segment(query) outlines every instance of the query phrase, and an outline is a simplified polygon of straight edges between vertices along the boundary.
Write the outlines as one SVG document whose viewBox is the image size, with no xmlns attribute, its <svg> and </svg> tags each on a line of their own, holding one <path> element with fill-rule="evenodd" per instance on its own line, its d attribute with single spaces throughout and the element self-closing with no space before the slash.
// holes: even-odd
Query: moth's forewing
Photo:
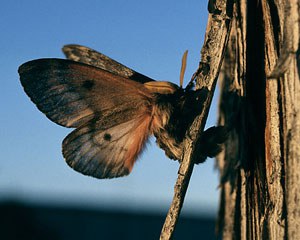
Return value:
<svg viewBox="0 0 300 240">
<path fill-rule="evenodd" d="M 62 50 L 67 58 L 74 61 L 80 62 L 97 67 L 101 69 L 105 70 L 120 76 L 126 78 L 142 83 L 149 82 L 154 80 L 135 71 L 112 59 L 107 56 L 92 49 L 84 46 L 73 44 L 65 45 Z"/>
<path fill-rule="evenodd" d="M 142 84 L 120 77 L 98 68 L 68 60 L 56 59 L 41 59 L 24 63 L 19 69 L 20 79 L 25 91 L 41 111 L 50 119 L 60 125 L 77 128 L 63 141 L 63 154 L 68 164 L 81 173 L 99 178 L 108 178 L 122 176 L 129 173 L 148 136 L 151 122 L 150 117 L 154 100 L 152 95 Z"/>
<path fill-rule="evenodd" d="M 96 117 L 102 117 L 111 113 L 109 112 L 120 113 L 128 109 L 134 109 L 136 105 L 144 104 L 145 100 L 141 101 L 141 93 L 151 98 L 151 95 L 143 85 L 115 75 L 103 70 L 88 65 L 61 59 L 40 59 L 24 63 L 19 69 L 20 79 L 25 91 L 40 110 L 44 113 L 53 121 L 61 125 L 68 127 L 77 127 Z"/>
</svg>

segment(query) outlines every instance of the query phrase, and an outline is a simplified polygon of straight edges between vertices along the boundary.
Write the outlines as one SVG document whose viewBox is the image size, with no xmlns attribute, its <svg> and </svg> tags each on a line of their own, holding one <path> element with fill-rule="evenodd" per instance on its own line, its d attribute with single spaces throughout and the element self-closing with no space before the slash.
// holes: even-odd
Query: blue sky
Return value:
<svg viewBox="0 0 300 240">
<path fill-rule="evenodd" d="M 185 80 L 187 81 L 196 69 L 200 58 L 200 50 L 203 42 L 207 18 L 206 1 L 193 0 L 189 1 L 140 1 L 136 0 L 120 1 L 105 0 L 99 1 L 77 1 L 38 0 L 18 1 L 3 1 L 0 10 L 1 51 L 0 58 L 1 81 L 0 96 L 1 100 L 0 157 L 0 200 L 11 198 L 19 200 L 40 203 L 70 204 L 84 206 L 124 208 L 137 212 L 141 209 L 158 210 L 166 212 L 173 196 L 173 190 L 179 164 L 166 158 L 163 151 L 158 148 L 152 140 L 128 177 L 108 180 L 100 180 L 84 176 L 74 171 L 64 162 L 61 152 L 61 141 L 70 131 L 51 122 L 40 112 L 24 93 L 19 81 L 17 69 L 20 64 L 33 59 L 49 57 L 64 58 L 60 48 L 65 44 L 75 43 L 91 47 L 156 80 L 168 80 L 178 84 L 181 59 L 184 50 L 189 49 L 188 63 Z M 214 160 L 210 159 L 203 164 L 195 167 L 184 206 L 184 212 L 216 214 L 218 205 L 218 175 L 214 167 Z M 216 121 L 216 98 L 207 126 L 215 125 Z"/>
</svg>

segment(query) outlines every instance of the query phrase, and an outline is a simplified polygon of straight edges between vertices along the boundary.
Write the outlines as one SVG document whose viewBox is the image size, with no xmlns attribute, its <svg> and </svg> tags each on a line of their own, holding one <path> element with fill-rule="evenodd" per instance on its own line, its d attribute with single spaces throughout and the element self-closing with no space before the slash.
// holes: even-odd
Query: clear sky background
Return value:
<svg viewBox="0 0 300 240">
<path fill-rule="evenodd" d="M 11 199 L 29 202 L 40 203 L 67 204 L 81 206 L 124 208 L 135 211 L 142 209 L 166 212 L 172 199 L 179 163 L 166 158 L 163 151 L 157 147 L 153 138 L 128 177 L 106 180 L 100 180 L 81 175 L 67 166 L 61 154 L 61 141 L 70 131 L 51 122 L 36 108 L 23 91 L 17 72 L 18 66 L 29 60 L 48 57 L 63 58 L 61 47 L 65 44 L 75 43 L 91 47 L 132 68 L 156 80 L 168 80 L 178 84 L 181 59 L 184 50 L 189 49 L 188 63 L 185 82 L 187 82 L 197 68 L 207 20 L 207 1 L 192 0 L 188 1 L 173 1 L 105 0 L 81 1 L 35 0 L 15 1 L 2 1 L 0 9 L 0 45 L 1 50 L 0 59 L 1 82 L 0 93 L 1 113 L 0 122 L 0 200 Z M 218 206 L 218 173 L 214 168 L 215 160 L 210 159 L 204 163 L 195 167 L 184 206 L 184 212 L 216 214 Z M 217 116 L 216 98 L 207 126 L 215 125 Z"/>
</svg>

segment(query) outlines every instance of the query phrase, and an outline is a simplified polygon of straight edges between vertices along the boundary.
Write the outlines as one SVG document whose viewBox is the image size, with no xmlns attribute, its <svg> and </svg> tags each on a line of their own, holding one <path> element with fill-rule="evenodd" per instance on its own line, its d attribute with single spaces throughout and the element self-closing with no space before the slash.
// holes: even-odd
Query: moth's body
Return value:
<svg viewBox="0 0 300 240">
<path fill-rule="evenodd" d="M 19 67 L 21 82 L 25 91 L 37 106 L 49 119 L 58 124 L 67 127 L 76 128 L 63 141 L 63 154 L 68 164 L 74 169 L 84 174 L 99 178 L 109 178 L 123 176 L 130 173 L 139 154 L 142 150 L 149 136 L 153 134 L 156 138 L 159 146 L 165 150 L 167 156 L 172 159 L 181 160 L 185 132 L 202 109 L 202 104 L 207 94 L 206 90 L 196 91 L 189 89 L 183 89 L 172 83 L 166 82 L 156 82 L 93 50 L 82 46 L 74 45 L 67 45 L 63 50 L 67 57 L 72 60 L 54 59 L 41 59 L 28 62 Z"/>
<path fill-rule="evenodd" d="M 183 141 L 187 130 L 196 116 L 201 112 L 202 108 L 202 104 L 206 96 L 207 92 L 206 90 L 198 91 L 189 90 L 178 88 L 174 93 L 170 94 L 162 94 L 156 93 L 156 105 L 155 103 L 156 110 L 155 110 L 157 117 L 161 119 L 162 127 L 156 129 L 153 133 L 156 138 L 156 141 L 160 148 L 162 148 L 170 159 L 181 160 L 182 153 L 183 147 Z"/>
</svg>

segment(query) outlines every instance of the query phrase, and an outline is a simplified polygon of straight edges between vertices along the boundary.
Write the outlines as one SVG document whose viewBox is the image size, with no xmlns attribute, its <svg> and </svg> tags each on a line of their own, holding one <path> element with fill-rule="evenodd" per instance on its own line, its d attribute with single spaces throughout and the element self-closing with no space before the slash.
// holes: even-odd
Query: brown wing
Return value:
<svg viewBox="0 0 300 240">
<path fill-rule="evenodd" d="M 25 91 L 41 111 L 54 122 L 67 127 L 76 127 L 77 129 L 67 136 L 63 143 L 63 154 L 68 164 L 81 173 L 99 178 L 108 178 L 122 176 L 129 173 L 148 136 L 151 122 L 151 116 L 154 99 L 150 92 L 141 84 L 112 74 L 106 71 L 84 64 L 62 59 L 41 59 L 24 63 L 19 69 L 20 79 Z"/>
<path fill-rule="evenodd" d="M 145 105 L 151 105 L 152 94 L 141 84 L 112 74 L 106 71 L 84 64 L 62 59 L 40 59 L 24 63 L 19 69 L 20 79 L 25 91 L 31 99 L 44 114 L 50 119 L 56 123 L 66 127 L 77 127 L 95 118 L 103 118 L 111 115 L 116 116 L 122 116 L 119 121 L 131 119 L 135 113 L 139 113 L 138 109 Z"/>
<path fill-rule="evenodd" d="M 101 53 L 89 48 L 79 45 L 72 44 L 68 45 L 65 45 L 62 50 L 68 59 L 75 61 L 80 62 L 97 67 L 123 77 L 142 83 L 149 82 L 154 80 L 135 71 L 110 58 Z"/>
</svg>

